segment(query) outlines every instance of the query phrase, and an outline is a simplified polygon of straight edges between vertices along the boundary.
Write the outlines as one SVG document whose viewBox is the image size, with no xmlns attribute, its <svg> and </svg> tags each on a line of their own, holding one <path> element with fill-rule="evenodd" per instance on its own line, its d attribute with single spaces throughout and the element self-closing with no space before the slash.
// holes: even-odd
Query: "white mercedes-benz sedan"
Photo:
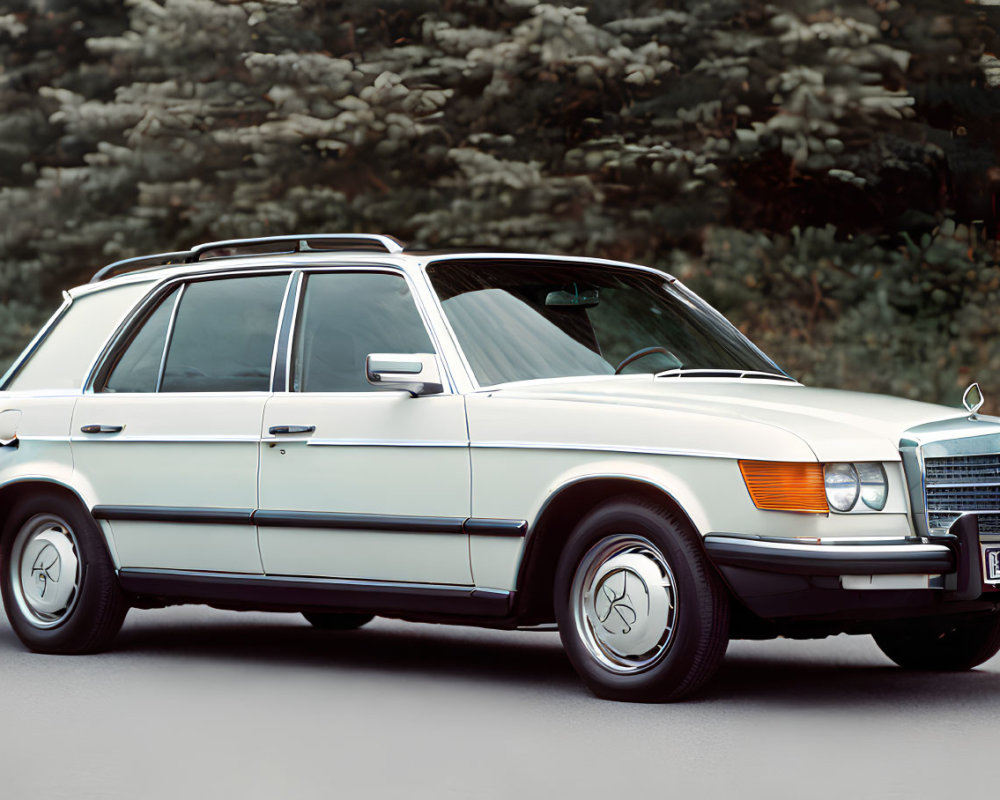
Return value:
<svg viewBox="0 0 1000 800">
<path fill-rule="evenodd" d="M 222 608 L 298 611 L 318 629 L 356 629 L 374 616 L 506 628 L 558 626 L 569 659 L 595 694 L 619 700 L 662 701 L 688 696 L 712 677 L 731 638 L 820 637 L 841 632 L 870 634 L 891 659 L 906 668 L 952 670 L 973 668 L 1000 649 L 1000 420 L 976 415 L 983 400 L 973 385 L 962 410 L 881 396 L 805 387 L 786 373 L 700 298 L 664 272 L 621 262 L 525 254 L 408 252 L 390 236 L 329 234 L 228 241 L 111 264 L 75 290 L 9 370 L 0 389 L 0 585 L 10 624 L 27 647 L 46 653 L 81 653 L 109 646 L 128 609 L 198 602 Z"/>
</svg>

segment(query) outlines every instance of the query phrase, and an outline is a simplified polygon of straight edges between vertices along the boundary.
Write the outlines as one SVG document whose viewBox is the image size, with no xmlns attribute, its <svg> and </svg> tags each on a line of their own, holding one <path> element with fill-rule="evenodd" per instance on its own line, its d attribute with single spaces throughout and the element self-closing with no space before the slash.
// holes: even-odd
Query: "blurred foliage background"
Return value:
<svg viewBox="0 0 1000 800">
<path fill-rule="evenodd" d="M 112 260 L 229 237 L 324 231 L 390 232 L 418 248 L 485 247 L 592 255 L 640 261 L 670 270 L 713 303 L 794 375 L 807 382 L 954 403 L 971 379 L 982 382 L 991 412 L 1000 411 L 998 212 L 1000 185 L 1000 7 L 957 0 L 666 0 L 603 0 L 588 7 L 552 0 L 253 0 L 4 0 L 0 15 L 0 357 L 8 362 L 60 300 L 58 294 Z"/>
</svg>

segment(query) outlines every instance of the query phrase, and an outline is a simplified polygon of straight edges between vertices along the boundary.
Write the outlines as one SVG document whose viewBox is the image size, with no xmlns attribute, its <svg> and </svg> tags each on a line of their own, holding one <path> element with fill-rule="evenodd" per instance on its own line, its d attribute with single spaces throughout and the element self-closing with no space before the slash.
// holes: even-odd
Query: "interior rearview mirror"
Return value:
<svg viewBox="0 0 1000 800">
<path fill-rule="evenodd" d="M 440 369 L 436 355 L 432 354 L 368 354 L 366 361 L 366 377 L 369 383 L 381 389 L 408 391 L 413 397 L 444 392 Z"/>
<path fill-rule="evenodd" d="M 547 292 L 545 303 L 546 307 L 580 307 L 585 308 L 594 307 L 599 304 L 599 293 L 597 288 L 588 288 L 578 289 L 575 285 L 569 290 L 560 290 Z"/>
</svg>

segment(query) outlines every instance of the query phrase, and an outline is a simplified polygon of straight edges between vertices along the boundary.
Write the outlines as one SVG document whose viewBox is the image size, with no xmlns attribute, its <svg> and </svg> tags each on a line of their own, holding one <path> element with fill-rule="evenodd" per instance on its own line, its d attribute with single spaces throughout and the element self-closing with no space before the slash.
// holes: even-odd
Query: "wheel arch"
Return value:
<svg viewBox="0 0 1000 800">
<path fill-rule="evenodd" d="M 76 503 L 89 515 L 92 509 L 82 495 L 72 486 L 51 477 L 24 477 L 9 481 L 0 486 L 0 536 L 4 530 L 11 513 L 21 499 L 35 493 L 43 491 L 60 495 Z M 114 564 L 117 564 L 116 554 L 102 526 L 95 521 Z"/>
<path fill-rule="evenodd" d="M 623 475 L 591 475 L 574 479 L 561 486 L 546 499 L 529 530 L 517 576 L 514 614 L 521 624 L 530 625 L 550 622 L 555 619 L 552 603 L 552 588 L 559 557 L 566 542 L 578 523 L 595 507 L 609 499 L 628 495 L 639 496 L 665 506 L 679 514 L 695 533 L 698 546 L 703 548 L 700 530 L 680 502 L 664 487 L 647 479 Z"/>
</svg>

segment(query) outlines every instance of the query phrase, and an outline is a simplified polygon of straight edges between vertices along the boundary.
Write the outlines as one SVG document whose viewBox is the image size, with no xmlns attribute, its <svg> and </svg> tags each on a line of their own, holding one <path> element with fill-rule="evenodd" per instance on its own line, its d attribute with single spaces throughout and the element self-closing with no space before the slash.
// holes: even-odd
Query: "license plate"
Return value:
<svg viewBox="0 0 1000 800">
<path fill-rule="evenodd" d="M 985 576 L 985 582 L 991 584 L 1000 584 L 1000 546 L 983 546 L 983 556 Z"/>
</svg>

